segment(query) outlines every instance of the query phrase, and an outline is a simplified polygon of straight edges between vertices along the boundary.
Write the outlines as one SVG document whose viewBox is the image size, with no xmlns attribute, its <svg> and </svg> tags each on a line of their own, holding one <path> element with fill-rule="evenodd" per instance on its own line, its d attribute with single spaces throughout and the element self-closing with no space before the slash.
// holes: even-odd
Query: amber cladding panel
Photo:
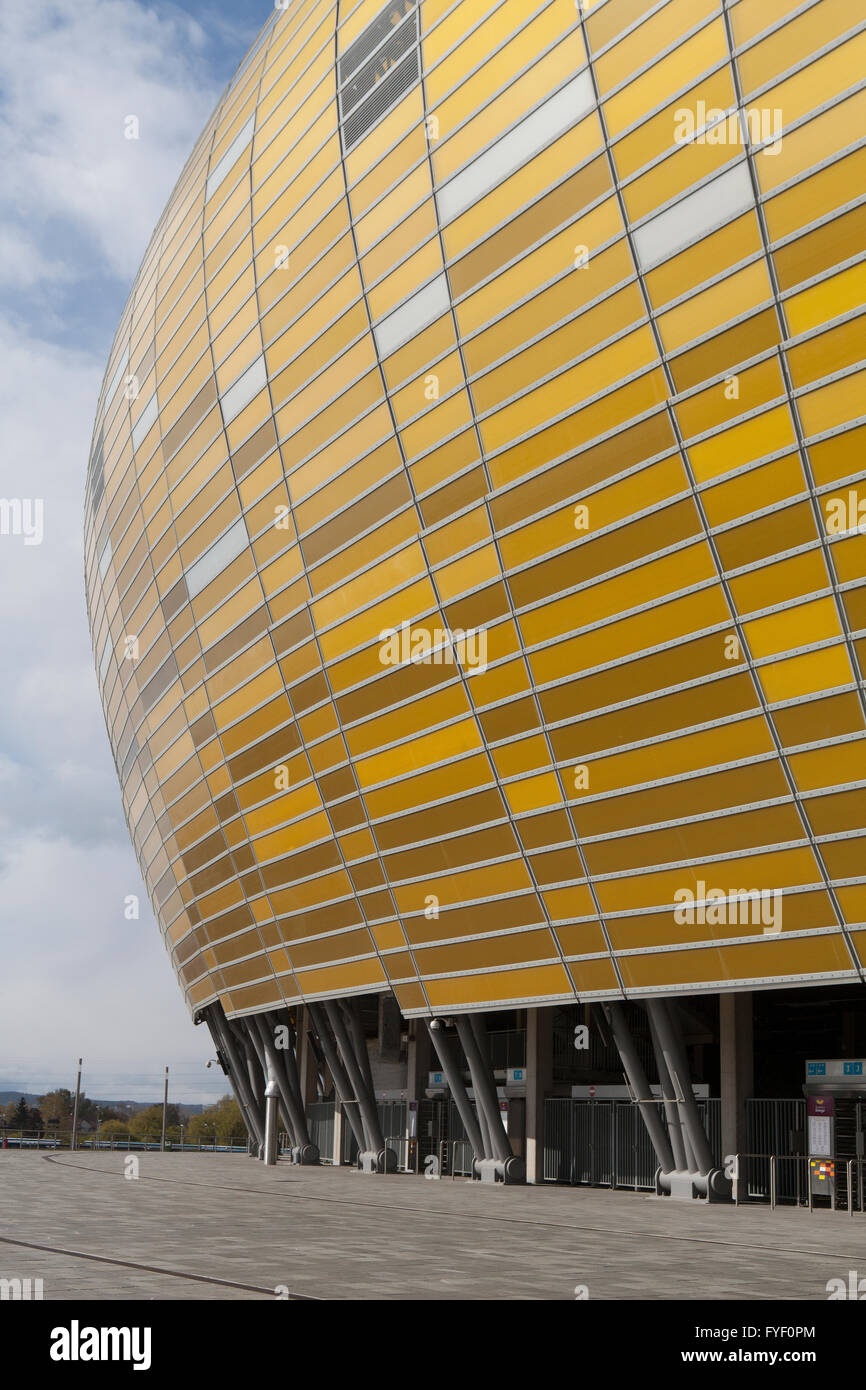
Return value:
<svg viewBox="0 0 866 1390">
<path fill-rule="evenodd" d="M 862 977 L 866 750 L 862 672 L 866 620 L 864 147 L 866 25 L 846 0 L 666 0 L 456 0 L 295 0 L 275 12 L 213 113 L 156 228 L 120 323 L 99 400 L 85 501 L 87 593 L 96 665 L 129 828 L 164 938 L 192 1011 L 219 997 L 229 1015 L 294 1001 L 392 989 L 405 1013 Z"/>
</svg>

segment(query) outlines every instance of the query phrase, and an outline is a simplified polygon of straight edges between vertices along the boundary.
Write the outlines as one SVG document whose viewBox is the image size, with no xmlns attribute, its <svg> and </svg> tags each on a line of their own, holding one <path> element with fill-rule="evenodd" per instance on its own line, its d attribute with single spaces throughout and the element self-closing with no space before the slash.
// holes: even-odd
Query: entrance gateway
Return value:
<svg viewBox="0 0 866 1390">
<path fill-rule="evenodd" d="M 853 1159 L 851 1200 L 854 1208 L 863 1205 L 863 1161 L 866 1150 L 866 1058 L 809 1060 L 806 1064 L 806 1079 L 803 1089 L 807 1104 L 807 1145 L 809 1157 L 809 1180 L 812 1200 L 821 1199 L 832 1208 L 848 1206 L 848 1163 Z"/>
</svg>

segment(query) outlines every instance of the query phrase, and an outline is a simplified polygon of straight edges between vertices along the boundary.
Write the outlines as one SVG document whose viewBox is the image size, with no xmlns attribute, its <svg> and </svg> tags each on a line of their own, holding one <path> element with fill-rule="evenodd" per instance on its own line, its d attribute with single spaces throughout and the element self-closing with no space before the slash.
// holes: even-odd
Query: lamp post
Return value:
<svg viewBox="0 0 866 1390">
<path fill-rule="evenodd" d="M 206 1069 L 210 1069 L 213 1064 L 220 1065 L 219 1058 L 214 1057 L 207 1060 L 205 1064 Z M 216 1152 L 216 1122 L 214 1122 L 213 1127 L 214 1134 L 213 1135 L 213 1151 Z"/>
<path fill-rule="evenodd" d="M 160 1151 L 164 1152 L 166 1145 L 167 1112 L 168 1094 L 168 1083 L 169 1067 L 165 1066 L 164 1089 L 162 1123 L 162 1131 L 161 1136 Z"/>
<path fill-rule="evenodd" d="M 74 1104 L 71 1139 L 70 1144 L 71 1151 L 75 1151 L 77 1146 L 77 1129 L 80 1095 L 81 1077 L 82 1059 L 79 1057 Z"/>
</svg>

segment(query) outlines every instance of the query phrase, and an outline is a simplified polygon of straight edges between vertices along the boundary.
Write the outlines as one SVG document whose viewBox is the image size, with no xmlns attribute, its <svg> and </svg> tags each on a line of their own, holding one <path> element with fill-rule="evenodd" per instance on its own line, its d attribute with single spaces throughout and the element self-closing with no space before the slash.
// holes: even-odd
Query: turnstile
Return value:
<svg viewBox="0 0 866 1390">
<path fill-rule="evenodd" d="M 821 1059 L 807 1062 L 804 1092 L 807 1103 L 807 1150 L 809 1157 L 809 1181 L 813 1203 L 847 1210 L 849 1199 L 849 1164 L 851 1164 L 851 1203 L 854 1210 L 863 1210 L 863 1167 L 866 1125 L 866 1059 Z"/>
</svg>

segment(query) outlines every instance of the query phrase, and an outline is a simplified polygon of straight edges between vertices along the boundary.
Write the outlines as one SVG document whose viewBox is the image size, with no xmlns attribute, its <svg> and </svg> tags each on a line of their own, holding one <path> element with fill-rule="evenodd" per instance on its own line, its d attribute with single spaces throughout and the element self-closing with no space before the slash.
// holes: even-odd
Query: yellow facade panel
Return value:
<svg viewBox="0 0 866 1390">
<path fill-rule="evenodd" d="M 851 150 L 866 100 L 858 86 L 866 42 L 844 1 L 738 0 L 725 22 L 713 0 L 540 5 L 365 0 L 283 14 L 212 120 L 147 252 L 111 352 L 87 476 L 85 560 L 95 664 L 135 848 L 190 1009 L 220 1000 L 228 1014 L 390 990 L 405 1013 L 517 1008 L 551 1001 L 853 979 L 858 969 L 836 917 L 843 911 L 862 955 L 866 891 L 862 882 L 866 741 L 856 681 L 866 659 L 863 304 L 863 151 Z M 741 137 L 678 139 L 682 111 L 732 110 L 741 85 L 782 122 L 744 150 Z M 781 899 L 782 920 L 683 920 L 675 905 L 708 890 Z"/>
</svg>

